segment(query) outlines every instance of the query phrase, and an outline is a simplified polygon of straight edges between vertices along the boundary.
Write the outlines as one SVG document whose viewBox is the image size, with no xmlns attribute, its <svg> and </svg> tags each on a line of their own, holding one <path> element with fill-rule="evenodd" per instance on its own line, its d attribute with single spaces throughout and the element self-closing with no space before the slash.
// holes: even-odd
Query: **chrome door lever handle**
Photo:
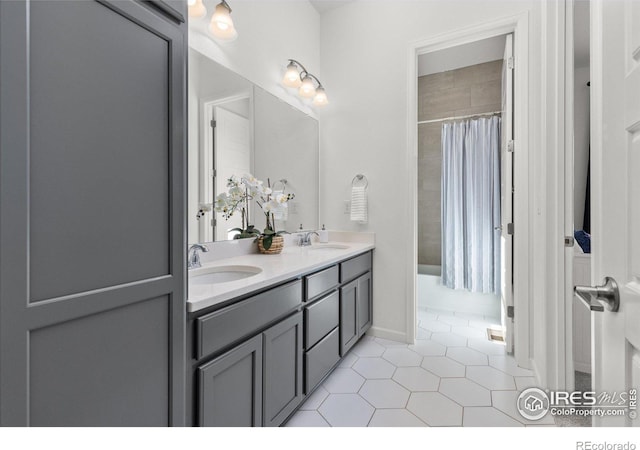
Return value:
<svg viewBox="0 0 640 450">
<path fill-rule="evenodd" d="M 588 286 L 574 286 L 574 292 L 583 303 L 592 311 L 603 312 L 605 308 L 609 311 L 616 312 L 619 310 L 620 300 L 619 291 L 617 283 L 612 277 L 606 277 L 603 285 L 594 287 Z"/>
</svg>

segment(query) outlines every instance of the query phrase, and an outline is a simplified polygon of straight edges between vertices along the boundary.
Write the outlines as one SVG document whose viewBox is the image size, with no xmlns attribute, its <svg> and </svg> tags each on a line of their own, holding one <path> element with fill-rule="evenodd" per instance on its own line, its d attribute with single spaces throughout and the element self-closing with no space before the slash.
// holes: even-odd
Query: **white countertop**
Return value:
<svg viewBox="0 0 640 450">
<path fill-rule="evenodd" d="M 258 274 L 247 278 L 234 281 L 203 285 L 194 285 L 190 282 L 188 289 L 187 312 L 194 312 L 299 276 L 373 249 L 375 245 L 371 243 L 351 242 L 332 242 L 326 246 L 344 245 L 345 249 L 332 248 L 322 249 L 323 244 L 315 244 L 311 247 L 286 246 L 280 255 L 248 254 L 221 259 L 210 263 L 203 263 L 202 269 L 223 266 L 254 266 L 263 270 Z M 189 275 L 203 272 L 199 268 L 189 272 Z"/>
</svg>

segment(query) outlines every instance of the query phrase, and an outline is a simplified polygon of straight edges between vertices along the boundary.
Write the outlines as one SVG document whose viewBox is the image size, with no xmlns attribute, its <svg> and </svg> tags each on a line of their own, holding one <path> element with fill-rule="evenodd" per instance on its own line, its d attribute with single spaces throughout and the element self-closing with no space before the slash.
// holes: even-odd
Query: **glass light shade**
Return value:
<svg viewBox="0 0 640 450">
<path fill-rule="evenodd" d="M 311 98 L 315 96 L 316 90 L 312 80 L 310 76 L 305 76 L 302 81 L 302 83 L 299 89 L 299 95 L 304 98 Z"/>
<path fill-rule="evenodd" d="M 313 104 L 316 106 L 324 106 L 328 104 L 328 99 L 325 90 L 322 86 L 320 86 L 316 89 L 316 92 L 315 96 L 313 100 Z"/>
<path fill-rule="evenodd" d="M 288 64 L 286 72 L 282 82 L 283 85 L 287 87 L 297 88 L 301 86 L 302 82 L 300 78 L 300 74 L 298 68 L 294 63 Z"/>
<path fill-rule="evenodd" d="M 209 28 L 210 32 L 217 38 L 224 41 L 232 41 L 236 39 L 238 35 L 230 15 L 228 8 L 222 3 L 221 3 L 216 6 L 214 14 L 212 16 Z"/>
<path fill-rule="evenodd" d="M 203 0 L 188 0 L 188 13 L 189 17 L 194 18 L 201 18 L 205 16 L 207 12 L 206 8 L 203 3 Z"/>
</svg>

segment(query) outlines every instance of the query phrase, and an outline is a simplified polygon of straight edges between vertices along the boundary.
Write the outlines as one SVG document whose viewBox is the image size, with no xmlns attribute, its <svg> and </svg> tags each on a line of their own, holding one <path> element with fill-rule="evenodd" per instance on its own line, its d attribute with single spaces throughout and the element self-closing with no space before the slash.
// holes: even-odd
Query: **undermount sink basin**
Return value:
<svg viewBox="0 0 640 450">
<path fill-rule="evenodd" d="M 309 247 L 309 249 L 314 250 L 342 250 L 350 248 L 348 247 L 350 246 L 339 244 L 316 244 Z"/>
<path fill-rule="evenodd" d="M 189 283 L 193 285 L 215 284 L 229 282 L 251 277 L 257 275 L 262 272 L 261 268 L 253 266 L 237 265 L 232 265 L 228 266 L 220 266 L 196 269 L 189 273 Z"/>
</svg>

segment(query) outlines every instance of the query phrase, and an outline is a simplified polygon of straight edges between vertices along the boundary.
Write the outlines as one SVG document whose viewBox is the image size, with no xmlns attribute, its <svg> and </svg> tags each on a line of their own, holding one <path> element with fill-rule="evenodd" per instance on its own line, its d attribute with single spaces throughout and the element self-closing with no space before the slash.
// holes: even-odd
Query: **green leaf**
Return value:
<svg viewBox="0 0 640 450">
<path fill-rule="evenodd" d="M 263 233 L 266 236 L 272 236 L 276 234 L 273 230 L 269 229 L 265 229 Z"/>
<path fill-rule="evenodd" d="M 263 238 L 263 247 L 265 250 L 269 250 L 272 244 L 272 236 L 266 236 L 264 237 Z"/>
</svg>

